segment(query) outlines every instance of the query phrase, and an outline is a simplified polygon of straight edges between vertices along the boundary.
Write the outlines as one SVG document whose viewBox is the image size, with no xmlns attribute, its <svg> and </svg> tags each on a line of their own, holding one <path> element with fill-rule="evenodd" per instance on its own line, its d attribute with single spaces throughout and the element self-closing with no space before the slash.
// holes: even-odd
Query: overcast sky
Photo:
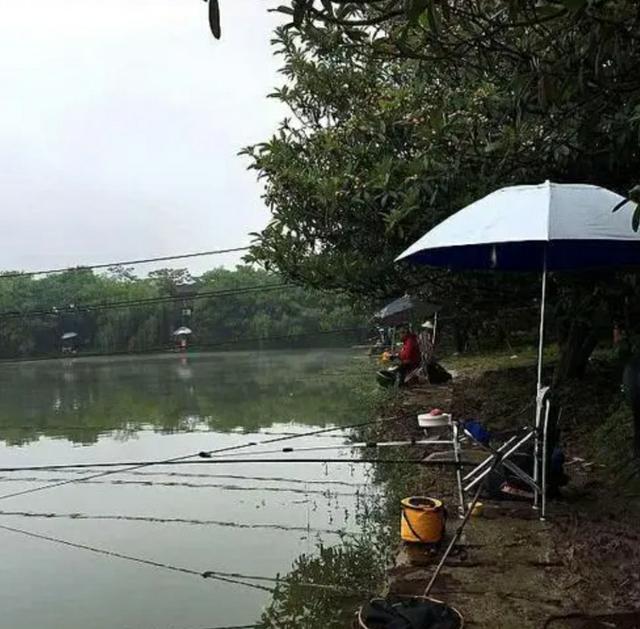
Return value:
<svg viewBox="0 0 640 629">
<path fill-rule="evenodd" d="M 280 80 L 268 41 L 277 18 L 266 11 L 266 0 L 222 0 L 223 39 L 215 42 L 208 29 L 206 4 L 199 0 L 0 0 L 0 198 L 3 228 L 0 232 L 0 269 L 34 269 L 146 257 L 246 245 L 249 232 L 261 229 L 268 219 L 254 172 L 246 170 L 247 160 L 236 155 L 244 145 L 268 138 L 285 112 L 266 96 Z M 220 256 L 187 264 L 195 273 L 218 264 L 232 265 L 239 256 Z"/>
</svg>

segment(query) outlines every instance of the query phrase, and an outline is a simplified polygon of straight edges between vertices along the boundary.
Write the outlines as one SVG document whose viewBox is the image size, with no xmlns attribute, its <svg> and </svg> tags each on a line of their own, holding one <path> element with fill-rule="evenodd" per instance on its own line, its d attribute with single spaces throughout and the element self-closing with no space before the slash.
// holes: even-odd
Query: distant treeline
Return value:
<svg viewBox="0 0 640 629">
<path fill-rule="evenodd" d="M 284 283 L 279 276 L 247 266 L 239 266 L 234 270 L 216 268 L 194 279 L 185 269 L 165 269 L 152 272 L 145 278 L 136 277 L 129 268 L 115 267 L 104 273 L 95 273 L 89 268 L 41 277 L 21 276 L 0 276 L 0 358 L 43 356 L 61 353 L 64 343 L 81 353 L 139 352 L 172 347 L 175 343 L 173 332 L 181 325 L 193 330 L 188 343 L 195 348 L 234 348 L 239 343 L 249 346 L 256 343 L 255 339 L 274 339 L 268 346 L 294 347 L 299 346 L 330 345 L 345 340 L 343 335 L 333 340 L 333 331 L 366 326 L 366 317 L 354 311 L 349 300 L 340 294 L 310 290 Z M 65 343 L 62 337 L 66 334 L 78 335 Z"/>
</svg>

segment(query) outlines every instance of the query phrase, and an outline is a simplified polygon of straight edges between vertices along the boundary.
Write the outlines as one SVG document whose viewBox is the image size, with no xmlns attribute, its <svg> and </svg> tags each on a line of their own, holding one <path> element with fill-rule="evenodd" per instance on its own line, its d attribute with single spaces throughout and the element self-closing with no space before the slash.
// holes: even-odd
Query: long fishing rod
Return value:
<svg viewBox="0 0 640 629">
<path fill-rule="evenodd" d="M 285 447 L 280 449 L 262 450 L 248 453 L 244 456 L 259 456 L 267 454 L 284 453 L 308 452 L 330 450 L 340 450 L 353 448 L 358 449 L 373 449 L 391 447 L 408 447 L 426 445 L 442 445 L 447 443 L 440 440 L 421 440 L 412 439 L 410 440 L 379 442 L 348 442 L 338 445 L 331 445 L 296 447 Z M 214 458 L 224 458 L 227 454 L 220 454 L 211 456 Z"/>
<path fill-rule="evenodd" d="M 235 458 L 231 459 L 217 458 L 207 458 L 203 460 L 143 461 L 109 462 L 99 463 L 51 465 L 15 467 L 6 467 L 0 468 L 0 472 L 17 472 L 91 468 L 93 467 L 104 468 L 131 466 L 111 473 L 123 473 L 143 467 L 150 466 L 214 465 L 241 464 L 269 464 L 273 463 L 282 464 L 318 464 L 331 463 L 354 464 L 396 464 L 419 465 L 427 467 L 454 467 L 459 464 L 454 461 L 433 461 L 420 458 L 416 459 L 397 458 L 391 459 L 322 458 Z M 94 476 L 77 479 L 69 479 L 69 483 L 92 479 Z M 461 465 L 466 466 L 475 465 L 469 462 L 462 462 Z M 106 472 L 95 476 L 105 476 Z M 39 489 L 48 489 L 48 485 Z M 6 496 L 0 496 L 1 501 Z M 29 490 L 24 493 L 31 493 Z"/>
<path fill-rule="evenodd" d="M 42 469 L 60 469 L 72 467 L 118 467 L 119 469 L 109 470 L 79 478 L 73 478 L 58 482 L 7 494 L 0 495 L 0 500 L 16 497 L 50 489 L 73 483 L 100 478 L 108 475 L 131 471 L 155 465 L 167 465 L 184 463 L 197 457 L 205 457 L 220 453 L 240 450 L 256 446 L 296 439 L 301 437 L 351 429 L 364 426 L 395 421 L 407 417 L 407 415 L 400 415 L 387 418 L 381 418 L 353 424 L 346 426 L 334 426 L 289 436 L 282 436 L 256 442 L 252 441 L 207 451 L 188 454 L 157 461 L 147 461 L 128 463 L 87 464 L 56 466 L 31 466 L 31 470 Z M 1 471 L 27 471 L 23 468 L 5 468 Z M 195 464 L 203 461 L 190 461 Z M 211 463 L 216 460 L 206 459 Z"/>
</svg>

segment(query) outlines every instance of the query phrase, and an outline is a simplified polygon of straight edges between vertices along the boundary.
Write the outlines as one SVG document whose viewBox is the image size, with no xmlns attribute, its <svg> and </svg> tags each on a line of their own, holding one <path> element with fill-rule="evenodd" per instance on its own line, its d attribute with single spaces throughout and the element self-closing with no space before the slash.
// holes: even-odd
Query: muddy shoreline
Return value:
<svg viewBox="0 0 640 629">
<path fill-rule="evenodd" d="M 565 443 L 571 480 L 563 495 L 550 503 L 549 517 L 542 523 L 528 503 L 486 501 L 483 517 L 471 519 L 460 543 L 466 552 L 447 562 L 431 594 L 448 602 L 465 616 L 465 626 L 494 627 L 640 627 L 640 523 L 637 493 L 632 482 L 621 487 L 615 466 L 600 462 L 593 446 L 593 425 L 587 425 L 594 415 L 602 419 L 618 392 L 611 376 L 597 366 L 582 384 L 582 392 L 565 403 Z M 381 424 L 371 436 L 382 439 L 421 437 L 415 416 L 436 407 L 452 411 L 458 418 L 477 418 L 493 430 L 511 429 L 525 422 L 533 411 L 532 399 L 533 367 L 507 364 L 486 369 L 479 365 L 459 370 L 452 383 L 441 386 L 421 384 L 401 392 L 385 404 L 385 415 L 401 412 L 408 417 L 398 422 Z M 448 536 L 458 525 L 452 472 L 420 468 L 407 470 L 388 480 L 389 526 L 398 528 L 399 496 L 430 495 L 443 499 L 449 506 Z M 421 547 L 402 543 L 398 536 L 394 562 L 386 574 L 389 595 L 422 595 L 438 559 Z M 416 448 L 411 456 L 424 454 L 426 450 Z M 606 452 L 606 438 L 601 444 Z M 601 615 L 600 620 L 587 617 Z"/>
</svg>

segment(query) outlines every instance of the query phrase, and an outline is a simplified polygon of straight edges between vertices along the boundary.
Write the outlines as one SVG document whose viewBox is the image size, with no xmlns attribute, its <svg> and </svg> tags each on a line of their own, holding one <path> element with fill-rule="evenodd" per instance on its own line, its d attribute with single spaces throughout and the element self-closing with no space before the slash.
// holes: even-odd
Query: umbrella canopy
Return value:
<svg viewBox="0 0 640 629">
<path fill-rule="evenodd" d="M 192 334 L 192 330 L 186 326 L 182 326 L 175 330 L 173 333 L 174 336 L 187 335 L 188 335 Z"/>
<path fill-rule="evenodd" d="M 69 332 L 62 334 L 61 339 L 62 340 L 69 340 L 77 337 L 79 335 L 75 332 Z"/>
<path fill-rule="evenodd" d="M 413 316 L 417 317 L 424 316 L 435 313 L 439 309 L 439 305 L 408 295 L 404 295 L 388 304 L 374 315 L 374 318 L 384 325 L 395 326 L 406 323 L 409 318 Z"/>
<path fill-rule="evenodd" d="M 415 263 L 459 269 L 486 269 L 528 271 L 543 270 L 563 270 L 634 265 L 640 264 L 640 235 L 631 229 L 631 217 L 636 205 L 631 202 L 624 204 L 620 212 L 612 213 L 613 208 L 625 200 L 620 195 L 597 186 L 581 184 L 555 184 L 548 181 L 542 184 L 506 187 L 491 193 L 454 214 L 428 232 L 399 256 L 396 260 L 407 260 Z"/>
</svg>

